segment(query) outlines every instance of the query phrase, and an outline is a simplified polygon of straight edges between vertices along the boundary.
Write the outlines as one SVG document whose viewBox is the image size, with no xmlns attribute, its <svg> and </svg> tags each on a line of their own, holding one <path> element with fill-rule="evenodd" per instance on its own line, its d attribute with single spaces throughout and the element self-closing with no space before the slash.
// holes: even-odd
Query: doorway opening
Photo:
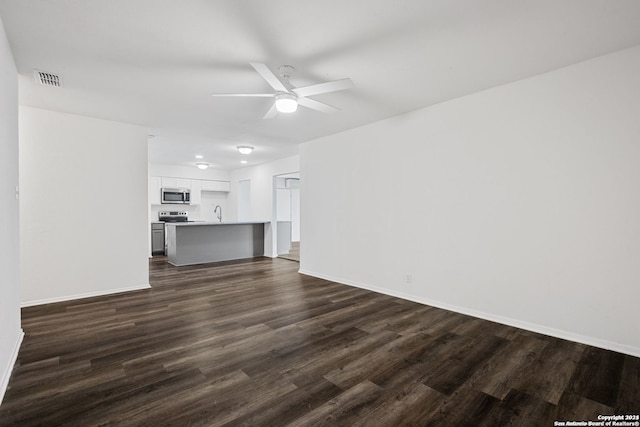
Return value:
<svg viewBox="0 0 640 427">
<path fill-rule="evenodd" d="M 296 172 L 275 176 L 275 192 L 276 222 L 277 244 L 277 257 L 299 262 L 300 260 L 300 173 Z"/>
</svg>

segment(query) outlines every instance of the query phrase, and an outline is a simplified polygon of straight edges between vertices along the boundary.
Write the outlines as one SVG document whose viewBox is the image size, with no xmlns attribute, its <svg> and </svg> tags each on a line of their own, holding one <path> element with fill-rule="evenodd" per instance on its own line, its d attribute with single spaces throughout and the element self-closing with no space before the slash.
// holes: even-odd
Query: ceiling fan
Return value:
<svg viewBox="0 0 640 427">
<path fill-rule="evenodd" d="M 288 82 L 294 70 L 293 66 L 284 65 L 279 68 L 280 79 L 264 64 L 251 62 L 250 64 L 267 82 L 275 91 L 275 93 L 217 93 L 211 95 L 218 97 L 271 97 L 275 98 L 275 102 L 263 118 L 268 119 L 275 117 L 278 112 L 287 113 L 296 111 L 298 105 L 326 113 L 331 113 L 339 111 L 339 109 L 324 103 L 308 98 L 310 96 L 333 92 L 352 88 L 354 86 L 352 81 L 348 78 L 296 88 Z"/>
</svg>

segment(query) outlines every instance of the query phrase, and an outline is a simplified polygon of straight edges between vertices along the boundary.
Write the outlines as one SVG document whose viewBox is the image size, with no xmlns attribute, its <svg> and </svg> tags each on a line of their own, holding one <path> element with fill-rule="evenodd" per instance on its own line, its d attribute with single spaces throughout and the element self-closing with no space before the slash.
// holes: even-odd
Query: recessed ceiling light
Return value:
<svg viewBox="0 0 640 427">
<path fill-rule="evenodd" d="M 254 147 L 250 146 L 238 146 L 236 147 L 241 154 L 250 154 L 254 149 Z"/>
<path fill-rule="evenodd" d="M 243 164 L 247 164 L 248 163 L 247 160 L 241 160 L 242 165 Z"/>
<path fill-rule="evenodd" d="M 199 162 L 195 164 L 198 168 L 203 170 L 208 168 L 210 164 L 202 162 Z"/>
<path fill-rule="evenodd" d="M 203 155 L 195 155 L 195 158 L 198 159 L 203 159 Z"/>
</svg>

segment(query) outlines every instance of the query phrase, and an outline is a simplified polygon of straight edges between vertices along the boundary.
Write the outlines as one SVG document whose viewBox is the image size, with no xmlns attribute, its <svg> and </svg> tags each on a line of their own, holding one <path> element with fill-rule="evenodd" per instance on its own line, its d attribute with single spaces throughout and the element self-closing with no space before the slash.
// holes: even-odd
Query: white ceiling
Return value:
<svg viewBox="0 0 640 427">
<path fill-rule="evenodd" d="M 241 155 L 233 148 L 237 145 L 255 145 L 249 165 L 296 154 L 299 143 L 572 64 L 640 43 L 640 0 L 623 0 L 215 0 L 0 0 L 0 13 L 19 72 L 20 104 L 143 125 L 155 136 L 149 143 L 149 158 L 153 164 L 196 165 L 194 155 L 201 154 L 215 167 L 233 169 L 240 167 Z M 349 77 L 355 83 L 355 89 L 312 97 L 343 110 L 331 115 L 302 108 L 295 113 L 270 120 L 261 119 L 273 101 L 268 98 L 211 98 L 213 92 L 273 92 L 248 62 L 265 62 L 275 73 L 281 64 L 293 65 L 297 70 L 290 83 L 301 86 Z M 36 69 L 61 75 L 64 88 L 45 87 L 35 83 L 32 71 Z"/>
</svg>

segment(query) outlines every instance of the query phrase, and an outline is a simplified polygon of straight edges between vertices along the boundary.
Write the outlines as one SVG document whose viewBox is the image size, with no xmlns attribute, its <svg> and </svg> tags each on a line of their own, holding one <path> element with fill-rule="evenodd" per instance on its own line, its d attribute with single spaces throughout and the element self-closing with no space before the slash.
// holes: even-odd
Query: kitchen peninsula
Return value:
<svg viewBox="0 0 640 427">
<path fill-rule="evenodd" d="M 231 223 L 211 222 L 181 222 L 181 223 L 167 223 L 167 250 L 168 262 L 175 266 L 181 266 L 232 260 L 255 257 L 264 255 L 264 222 L 235 222 Z"/>
</svg>

